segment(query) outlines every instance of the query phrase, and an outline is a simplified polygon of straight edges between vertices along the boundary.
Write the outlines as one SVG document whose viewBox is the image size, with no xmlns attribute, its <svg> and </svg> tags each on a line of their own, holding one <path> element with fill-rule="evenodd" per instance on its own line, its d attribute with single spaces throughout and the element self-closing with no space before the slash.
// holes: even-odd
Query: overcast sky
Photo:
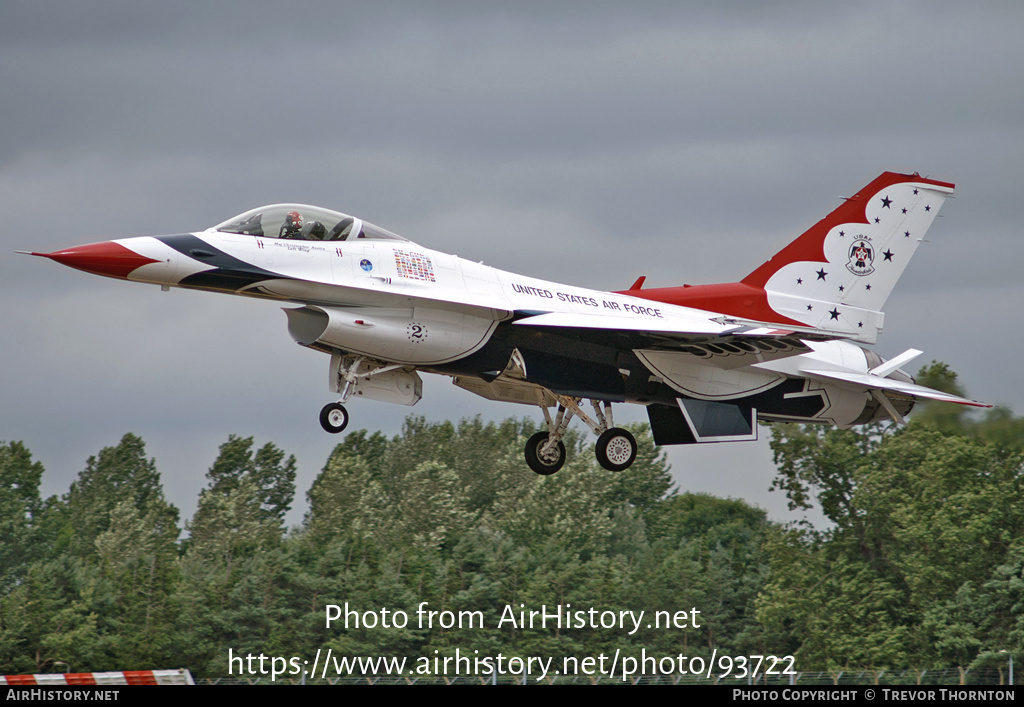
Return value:
<svg viewBox="0 0 1024 707">
<path fill-rule="evenodd" d="M 516 272 L 598 289 L 625 289 L 641 274 L 652 287 L 737 280 L 884 170 L 916 172 L 958 184 L 886 308 L 886 330 L 875 349 L 887 359 L 911 348 L 951 365 L 972 397 L 1022 410 L 1024 379 L 1020 363 L 1024 252 L 1020 223 L 1024 165 L 1024 6 L 1017 2 L 823 3 L 818 2 L 624 3 L 572 2 L 14 2 L 0 3 L 0 294 L 0 440 L 24 440 L 46 468 L 43 493 L 64 493 L 89 456 L 131 432 L 141 435 L 160 469 L 169 498 L 189 517 L 218 447 L 233 433 L 273 442 L 300 459 L 295 522 L 305 509 L 305 494 L 338 439 L 321 431 L 316 415 L 334 396 L 327 390 L 327 357 L 293 344 L 280 309 L 270 302 L 114 281 L 12 253 L 18 248 L 39 251 L 113 238 L 200 230 L 261 204 L 296 200 L 352 213 L 424 245 Z M 765 438 L 756 443 L 667 448 L 680 488 L 748 499 L 784 519 L 785 498 L 767 491 L 774 472 Z M 396 433 L 409 412 L 434 420 L 540 414 L 535 408 L 494 404 L 452 387 L 449 379 L 427 376 L 424 399 L 413 409 L 361 400 L 351 403 L 352 427 Z M 646 420 L 642 407 L 618 406 L 618 420 Z"/>
</svg>

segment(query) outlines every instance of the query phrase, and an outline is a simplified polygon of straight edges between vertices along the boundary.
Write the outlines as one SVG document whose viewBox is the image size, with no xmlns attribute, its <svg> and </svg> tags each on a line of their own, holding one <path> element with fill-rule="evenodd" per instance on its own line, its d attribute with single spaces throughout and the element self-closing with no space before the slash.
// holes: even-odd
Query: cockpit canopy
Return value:
<svg viewBox="0 0 1024 707">
<path fill-rule="evenodd" d="M 358 239 L 375 239 L 407 241 L 400 236 L 351 216 L 323 208 L 300 204 L 275 204 L 250 210 L 213 227 L 214 231 L 271 238 L 280 238 L 300 240 L 339 241 Z"/>
</svg>

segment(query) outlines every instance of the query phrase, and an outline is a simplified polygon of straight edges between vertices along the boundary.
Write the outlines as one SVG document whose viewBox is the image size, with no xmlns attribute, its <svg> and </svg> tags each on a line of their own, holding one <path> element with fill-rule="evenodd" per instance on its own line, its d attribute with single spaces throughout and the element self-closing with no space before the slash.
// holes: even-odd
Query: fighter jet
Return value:
<svg viewBox="0 0 1024 707">
<path fill-rule="evenodd" d="M 902 368 L 922 352 L 912 349 L 886 362 L 870 348 L 883 328 L 883 305 L 955 185 L 921 176 L 885 172 L 737 283 L 644 289 L 644 276 L 626 290 L 607 292 L 549 282 L 504 271 L 427 248 L 353 216 L 303 204 L 277 204 L 253 209 L 201 232 L 124 238 L 34 254 L 86 272 L 138 282 L 270 299 L 294 304 L 285 309 L 289 333 L 297 343 L 328 354 L 330 389 L 340 397 L 322 408 L 319 422 L 328 433 L 343 432 L 350 418 L 343 403 L 358 397 L 414 406 L 422 396 L 421 372 L 449 376 L 458 387 L 489 399 L 541 407 L 546 427 L 526 442 L 525 461 L 538 475 L 554 474 L 565 462 L 564 434 L 575 417 L 597 434 L 596 455 L 602 467 L 617 471 L 629 468 L 638 453 L 634 435 L 613 423 L 613 403 L 645 405 L 657 445 L 756 440 L 758 421 L 799 421 L 847 427 L 889 418 L 901 424 L 918 398 L 987 407 L 982 403 L 920 386 Z"/>
</svg>

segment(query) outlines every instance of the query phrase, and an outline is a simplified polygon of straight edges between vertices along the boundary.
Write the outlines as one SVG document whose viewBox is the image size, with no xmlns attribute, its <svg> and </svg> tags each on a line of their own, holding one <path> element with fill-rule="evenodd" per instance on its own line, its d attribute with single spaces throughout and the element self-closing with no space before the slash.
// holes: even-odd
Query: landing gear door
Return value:
<svg viewBox="0 0 1024 707">
<path fill-rule="evenodd" d="M 358 397 L 407 406 L 415 405 L 422 398 L 422 380 L 415 370 L 409 371 L 397 369 L 375 372 L 381 365 L 362 358 L 356 363 L 353 356 L 336 351 L 332 354 L 329 385 L 332 392 L 343 393 L 346 383 L 345 374 L 354 365 L 358 366 L 354 372 L 358 376 L 348 390 L 347 399 Z"/>
<path fill-rule="evenodd" d="M 734 441 L 753 441 L 757 440 L 756 410 L 751 407 L 711 401 L 677 398 L 677 406 L 654 404 L 647 407 L 653 437 L 656 445 L 689 444 Z"/>
</svg>

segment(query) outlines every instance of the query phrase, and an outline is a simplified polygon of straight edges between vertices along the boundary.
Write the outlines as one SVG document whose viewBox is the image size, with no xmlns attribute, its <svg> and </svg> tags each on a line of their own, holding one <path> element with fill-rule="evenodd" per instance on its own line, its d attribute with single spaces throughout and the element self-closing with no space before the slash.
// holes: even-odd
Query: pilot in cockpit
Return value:
<svg viewBox="0 0 1024 707">
<path fill-rule="evenodd" d="M 314 220 L 305 222 L 299 211 L 289 211 L 286 215 L 279 234 L 279 238 L 285 239 L 308 240 L 324 240 L 327 234 L 326 229 L 320 221 Z"/>
<path fill-rule="evenodd" d="M 286 214 L 284 222 L 281 227 L 279 234 L 279 238 L 288 239 L 302 239 L 303 237 L 301 230 L 303 223 L 301 214 L 297 211 L 291 211 Z"/>
</svg>

